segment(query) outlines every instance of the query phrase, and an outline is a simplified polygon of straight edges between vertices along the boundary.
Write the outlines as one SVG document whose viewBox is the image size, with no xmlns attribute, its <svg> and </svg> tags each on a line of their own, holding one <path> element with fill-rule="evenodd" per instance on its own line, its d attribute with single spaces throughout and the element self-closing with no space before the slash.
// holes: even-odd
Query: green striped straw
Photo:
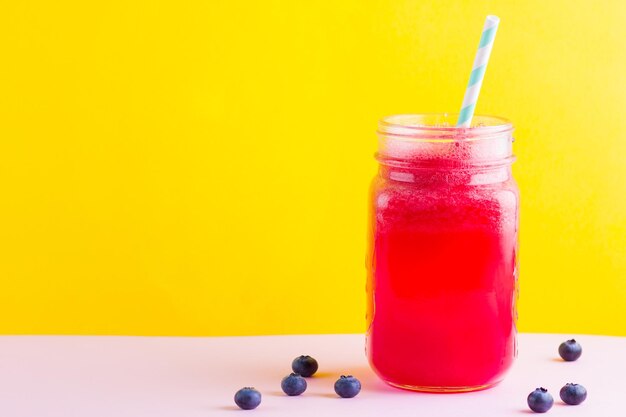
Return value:
<svg viewBox="0 0 626 417">
<path fill-rule="evenodd" d="M 490 14 L 486 19 L 475 58 L 472 70 L 457 123 L 457 127 L 461 127 L 466 128 L 470 127 L 476 104 L 480 91 L 495 37 L 499 22 L 499 18 Z"/>
</svg>

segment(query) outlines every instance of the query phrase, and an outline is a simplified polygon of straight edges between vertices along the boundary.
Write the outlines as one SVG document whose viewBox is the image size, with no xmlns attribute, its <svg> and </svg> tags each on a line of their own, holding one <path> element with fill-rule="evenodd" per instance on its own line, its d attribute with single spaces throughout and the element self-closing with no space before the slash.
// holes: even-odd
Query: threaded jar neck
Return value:
<svg viewBox="0 0 626 417">
<path fill-rule="evenodd" d="M 454 126 L 457 115 L 444 113 L 434 113 L 430 114 L 417 114 L 395 115 L 383 118 L 379 123 L 378 135 L 379 139 L 376 157 L 383 165 L 410 166 L 434 169 L 454 169 L 506 165 L 513 162 L 512 143 L 513 126 L 507 119 L 491 116 L 474 116 L 472 126 L 468 128 L 458 128 Z"/>
<path fill-rule="evenodd" d="M 410 114 L 387 116 L 379 122 L 377 159 L 381 165 L 380 175 L 393 180 L 411 182 L 416 178 L 420 180 L 443 178 L 467 178 L 473 181 L 477 178 L 504 179 L 510 177 L 510 166 L 515 159 L 512 152 L 513 126 L 507 119 L 491 116 L 474 115 L 472 127 L 466 128 L 456 128 L 455 124 L 458 114 L 433 113 L 431 114 Z"/>
</svg>

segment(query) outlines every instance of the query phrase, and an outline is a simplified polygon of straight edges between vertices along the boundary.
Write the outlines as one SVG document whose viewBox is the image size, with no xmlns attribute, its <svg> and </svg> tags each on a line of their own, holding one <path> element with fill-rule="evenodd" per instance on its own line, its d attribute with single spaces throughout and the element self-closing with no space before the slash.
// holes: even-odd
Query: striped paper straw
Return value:
<svg viewBox="0 0 626 417">
<path fill-rule="evenodd" d="M 457 127 L 470 127 L 476 104 L 480 91 L 495 37 L 499 22 L 498 16 L 489 15 L 486 19 L 470 77 L 457 123 Z"/>
</svg>

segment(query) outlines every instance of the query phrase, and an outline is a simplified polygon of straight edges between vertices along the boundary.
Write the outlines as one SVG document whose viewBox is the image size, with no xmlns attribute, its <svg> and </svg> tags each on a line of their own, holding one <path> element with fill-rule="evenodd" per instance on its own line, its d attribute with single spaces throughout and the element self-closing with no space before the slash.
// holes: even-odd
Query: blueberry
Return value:
<svg viewBox="0 0 626 417">
<path fill-rule="evenodd" d="M 548 411 L 553 405 L 554 401 L 552 395 L 544 388 L 538 388 L 530 393 L 527 398 L 527 402 L 530 409 L 535 412 L 540 413 L 544 413 Z"/>
<path fill-rule="evenodd" d="M 283 378 L 281 383 L 281 387 L 284 393 L 290 396 L 297 396 L 305 392 L 307 388 L 307 383 L 305 379 L 300 375 L 296 373 L 291 373 L 291 374 Z"/>
<path fill-rule="evenodd" d="M 577 405 L 582 403 L 586 399 L 587 395 L 587 391 L 582 385 L 570 383 L 568 383 L 560 389 L 560 397 L 566 404 L 573 405 Z"/>
<path fill-rule="evenodd" d="M 561 357 L 566 361 L 575 361 L 581 356 L 582 352 L 582 348 L 580 344 L 573 339 L 565 341 L 560 345 L 558 350 Z"/>
<path fill-rule="evenodd" d="M 341 374 L 341 377 L 335 382 L 334 387 L 335 392 L 342 398 L 352 398 L 356 396 L 360 392 L 361 388 L 361 384 L 359 380 L 354 377 L 350 375 L 346 376 Z"/>
<path fill-rule="evenodd" d="M 247 410 L 255 409 L 261 402 L 261 393 L 257 390 L 251 387 L 246 387 L 241 389 L 235 394 L 234 399 L 235 403 L 242 409 Z"/>
<path fill-rule="evenodd" d="M 294 359 L 292 363 L 292 368 L 293 372 L 298 374 L 304 377 L 310 377 L 315 374 L 318 369 L 318 365 L 317 361 L 313 358 L 307 355 L 303 355 Z"/>
</svg>

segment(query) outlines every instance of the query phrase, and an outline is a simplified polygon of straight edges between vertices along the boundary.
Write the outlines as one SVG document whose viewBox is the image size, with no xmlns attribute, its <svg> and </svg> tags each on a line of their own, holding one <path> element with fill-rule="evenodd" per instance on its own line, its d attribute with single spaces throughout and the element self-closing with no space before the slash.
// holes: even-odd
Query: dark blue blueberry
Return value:
<svg viewBox="0 0 626 417">
<path fill-rule="evenodd" d="M 307 355 L 303 355 L 294 359 L 292 363 L 292 368 L 293 372 L 298 374 L 304 377 L 310 377 L 315 374 L 318 369 L 318 365 L 317 361 L 313 358 Z"/>
<path fill-rule="evenodd" d="M 334 387 L 335 392 L 342 398 L 352 398 L 356 396 L 360 392 L 361 388 L 361 384 L 359 380 L 354 377 L 350 375 L 346 376 L 341 374 L 341 377 L 335 382 Z"/>
<path fill-rule="evenodd" d="M 582 348 L 580 344 L 573 339 L 565 341 L 560 345 L 558 350 L 561 357 L 566 361 L 575 361 L 581 356 L 582 352 Z"/>
<path fill-rule="evenodd" d="M 560 398 L 567 404 L 572 405 L 576 405 L 580 404 L 585 400 L 587 396 L 587 392 L 584 386 L 578 384 L 568 383 L 560 389 Z"/>
<path fill-rule="evenodd" d="M 527 402 L 530 409 L 535 412 L 540 413 L 544 413 L 548 411 L 553 405 L 554 401 L 552 395 L 544 388 L 538 388 L 532 392 L 528 395 Z"/>
<path fill-rule="evenodd" d="M 234 399 L 235 403 L 242 409 L 247 410 L 255 409 L 261 402 L 261 393 L 255 389 L 251 387 L 246 387 L 241 389 L 235 394 Z"/>
<path fill-rule="evenodd" d="M 281 387 L 284 393 L 290 396 L 297 396 L 305 392 L 307 388 L 307 383 L 305 379 L 300 375 L 296 373 L 291 373 L 291 374 L 283 378 L 281 383 Z"/>
</svg>

